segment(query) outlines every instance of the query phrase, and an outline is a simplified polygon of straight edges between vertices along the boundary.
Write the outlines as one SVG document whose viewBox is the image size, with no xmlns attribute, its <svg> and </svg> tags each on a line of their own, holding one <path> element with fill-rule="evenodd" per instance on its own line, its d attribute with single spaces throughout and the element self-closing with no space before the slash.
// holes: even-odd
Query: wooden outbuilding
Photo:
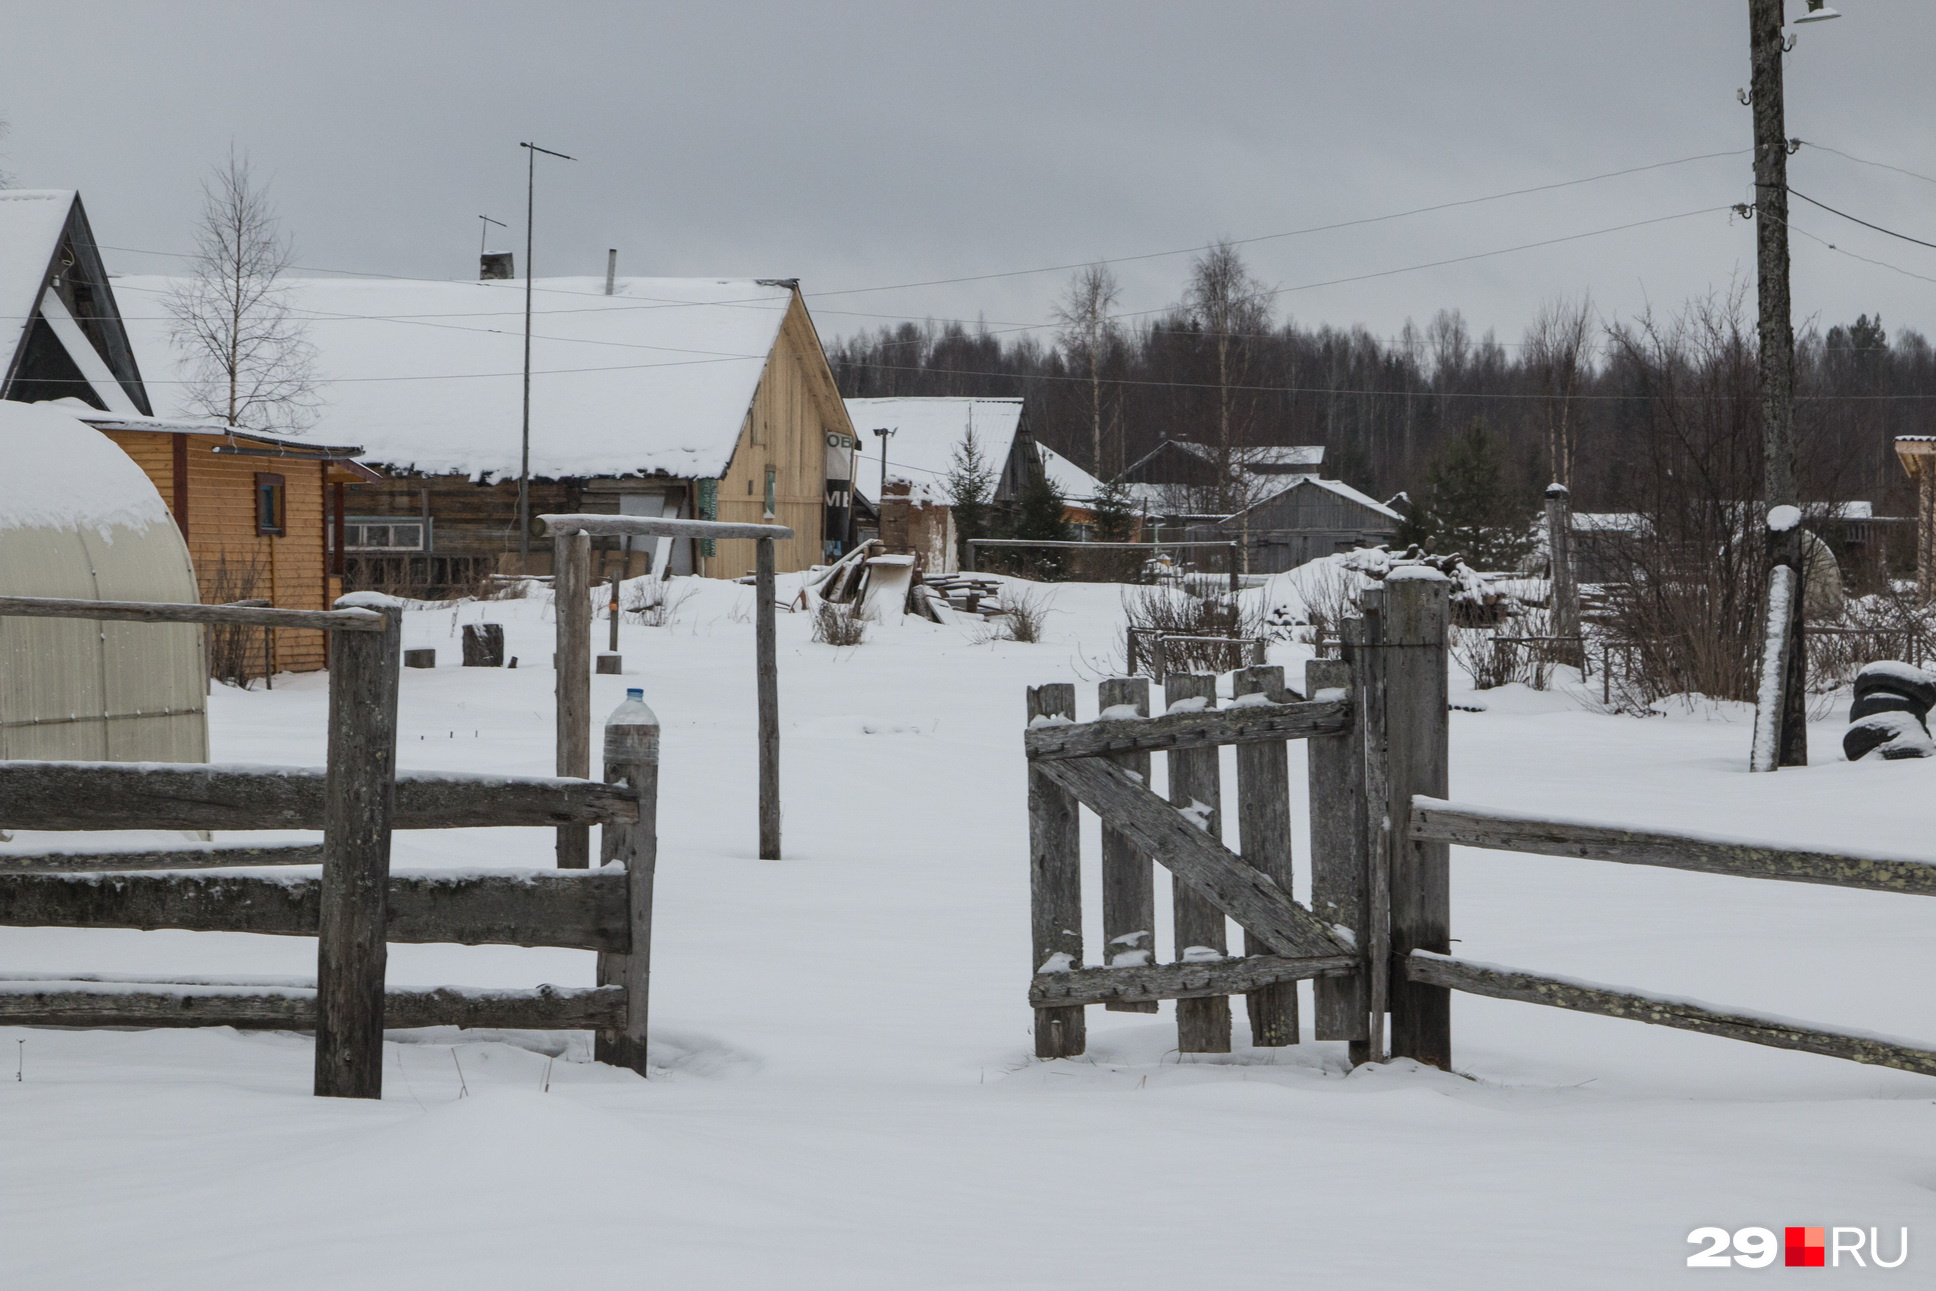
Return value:
<svg viewBox="0 0 1936 1291">
<path fill-rule="evenodd" d="M 1278 573 L 1337 552 L 1393 541 L 1402 518 L 1397 511 L 1340 481 L 1306 475 L 1234 515 L 1191 527 L 1191 537 L 1201 539 L 1231 539 L 1246 543 L 1246 573 Z"/>
<path fill-rule="evenodd" d="M 348 486 L 370 484 L 382 477 L 355 461 L 359 448 L 247 431 L 207 422 L 124 416 L 76 410 L 139 465 L 158 489 L 186 542 L 204 604 L 263 599 L 282 609 L 326 610 L 345 589 L 341 553 Z M 321 669 L 327 665 L 327 633 L 285 628 L 249 630 L 217 628 L 214 663 L 230 681 Z"/>
</svg>

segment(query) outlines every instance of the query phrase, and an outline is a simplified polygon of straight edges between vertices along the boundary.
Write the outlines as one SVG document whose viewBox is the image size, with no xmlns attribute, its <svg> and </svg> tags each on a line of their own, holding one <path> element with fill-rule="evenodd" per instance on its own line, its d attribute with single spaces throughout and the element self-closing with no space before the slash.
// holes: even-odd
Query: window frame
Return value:
<svg viewBox="0 0 1936 1291">
<path fill-rule="evenodd" d="M 256 533 L 260 536 L 287 536 L 287 479 L 281 473 L 255 472 L 254 477 L 254 493 L 253 497 Z M 264 508 L 265 494 L 270 502 L 273 516 L 271 523 L 264 522 Z"/>
</svg>

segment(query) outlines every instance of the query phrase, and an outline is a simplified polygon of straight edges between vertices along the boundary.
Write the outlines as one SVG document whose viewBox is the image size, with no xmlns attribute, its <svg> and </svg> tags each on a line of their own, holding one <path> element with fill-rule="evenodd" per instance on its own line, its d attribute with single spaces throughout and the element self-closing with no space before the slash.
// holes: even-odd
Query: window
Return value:
<svg viewBox="0 0 1936 1291">
<path fill-rule="evenodd" d="M 765 470 L 764 518 L 768 520 L 774 519 L 776 512 L 776 488 L 777 472 L 775 467 L 769 465 Z"/>
<path fill-rule="evenodd" d="M 406 519 L 395 517 L 350 517 L 345 520 L 344 539 L 346 551 L 428 551 L 425 523 L 420 519 Z"/>
<path fill-rule="evenodd" d="M 255 473 L 256 527 L 259 534 L 280 535 L 286 532 L 286 511 L 285 480 L 281 474 Z"/>
</svg>

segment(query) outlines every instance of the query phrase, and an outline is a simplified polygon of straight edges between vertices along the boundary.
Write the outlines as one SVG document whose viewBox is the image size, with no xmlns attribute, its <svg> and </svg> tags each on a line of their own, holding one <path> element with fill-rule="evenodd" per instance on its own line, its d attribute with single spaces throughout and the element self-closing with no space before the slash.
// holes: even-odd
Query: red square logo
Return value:
<svg viewBox="0 0 1936 1291">
<path fill-rule="evenodd" d="M 1821 1227 L 1787 1227 L 1784 1231 L 1785 1253 L 1784 1264 L 1789 1267 L 1825 1267 L 1825 1229 Z"/>
</svg>

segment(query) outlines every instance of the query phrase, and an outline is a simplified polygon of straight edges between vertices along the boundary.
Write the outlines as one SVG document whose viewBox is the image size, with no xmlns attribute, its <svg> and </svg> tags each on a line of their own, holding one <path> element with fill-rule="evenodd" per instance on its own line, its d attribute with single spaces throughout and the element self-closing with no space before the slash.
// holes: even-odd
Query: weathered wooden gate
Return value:
<svg viewBox="0 0 1936 1291">
<path fill-rule="evenodd" d="M 1413 794 L 1445 792 L 1447 583 L 1433 570 L 1391 580 L 1344 633 L 1343 658 L 1309 663 L 1304 700 L 1288 693 L 1279 667 L 1253 667 L 1237 672 L 1233 703 L 1217 709 L 1214 677 L 1175 674 L 1165 680 L 1165 713 L 1148 716 L 1147 682 L 1139 677 L 1102 683 L 1097 720 L 1076 724 L 1073 685 L 1032 689 L 1025 747 L 1029 761 L 1036 1052 L 1045 1058 L 1084 1051 L 1083 1005 L 1154 1012 L 1157 1000 L 1176 999 L 1180 1051 L 1221 1052 L 1230 1049 L 1229 995 L 1245 994 L 1255 1044 L 1286 1045 L 1299 1039 L 1295 981 L 1315 978 L 1317 1038 L 1350 1041 L 1355 1061 L 1385 1057 L 1385 1016 L 1391 1014 L 1391 1052 L 1429 1062 L 1449 1062 L 1449 1012 L 1443 987 L 1391 978 L 1391 954 L 1448 949 L 1445 848 L 1433 843 L 1401 845 Z M 1294 899 L 1287 749 L 1290 739 L 1309 740 L 1311 898 L 1308 907 Z M 1089 967 L 1084 957 L 1078 803 L 1101 817 L 1103 963 Z M 1156 963 L 1153 861 L 1171 870 L 1176 961 Z M 1238 849 L 1223 844 L 1219 747 L 1236 745 Z M 1150 788 L 1150 754 L 1166 758 L 1168 801 Z M 1231 956 L 1224 937 L 1226 916 L 1244 930 L 1242 954 Z"/>
<path fill-rule="evenodd" d="M 1450 1069 L 1452 990 L 1548 1005 L 1936 1075 L 1936 1048 L 1451 957 L 1449 918 L 1449 845 L 1670 867 L 1719 874 L 1936 896 L 1936 864 L 1896 858 L 1818 853 L 1508 812 L 1448 802 L 1447 583 L 1433 570 L 1402 570 L 1363 596 L 1363 615 L 1343 624 L 1341 658 L 1307 664 L 1305 700 L 1284 694 L 1280 668 L 1250 668 L 1237 673 L 1234 702 L 1218 710 L 1213 676 L 1171 676 L 1163 716 L 1148 716 L 1143 678 L 1102 682 L 1097 720 L 1076 724 L 1073 685 L 1032 689 L 1028 731 L 1035 1030 L 1038 1057 L 1067 1057 L 1084 1052 L 1083 1006 L 1154 1012 L 1160 999 L 1175 999 L 1181 1052 L 1221 1052 L 1230 1049 L 1229 995 L 1246 995 L 1254 1044 L 1297 1042 L 1296 980 L 1314 978 L 1317 1039 L 1349 1041 L 1353 1063 L 1399 1056 Z M 1312 890 L 1308 908 L 1294 900 L 1285 741 L 1307 739 Z M 1092 967 L 1084 956 L 1078 803 L 1102 817 L 1102 965 Z M 1176 961 L 1155 962 L 1152 860 L 1172 871 Z M 1238 850 L 1222 843 L 1218 747 L 1237 745 Z M 1149 786 L 1151 752 L 1167 759 L 1167 801 Z M 1232 956 L 1223 940 L 1226 916 L 1245 930 L 1243 952 Z"/>
<path fill-rule="evenodd" d="M 644 1072 L 658 746 L 657 725 L 607 726 L 605 781 L 395 771 L 400 605 L 367 594 L 343 598 L 332 611 L 0 598 L 0 614 L 308 628 L 333 632 L 327 768 L 0 761 L 0 830 L 322 830 L 321 845 L 215 847 L 122 853 L 72 852 L 0 857 L 0 925 L 253 932 L 318 938 L 318 973 L 314 988 L 227 978 L 141 982 L 83 974 L 12 975 L 0 983 L 0 1025 L 225 1026 L 316 1030 L 316 1094 L 380 1098 L 384 1027 L 596 1028 L 598 1058 Z M 602 824 L 603 869 L 577 872 L 390 872 L 391 829 Z M 388 941 L 565 947 L 600 952 L 598 988 L 503 991 L 385 989 Z M 230 867 L 319 864 L 317 878 L 239 873 Z"/>
</svg>

